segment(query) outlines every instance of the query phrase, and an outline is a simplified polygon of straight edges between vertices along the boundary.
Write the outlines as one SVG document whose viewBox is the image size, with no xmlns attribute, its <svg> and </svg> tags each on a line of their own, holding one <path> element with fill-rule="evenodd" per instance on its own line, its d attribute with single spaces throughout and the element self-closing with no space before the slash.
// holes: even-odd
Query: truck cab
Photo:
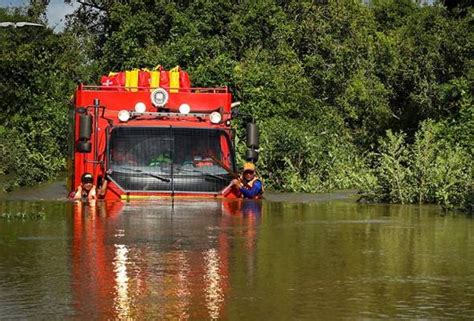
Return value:
<svg viewBox="0 0 474 321">
<path fill-rule="evenodd" d="M 168 196 L 179 197 L 219 197 L 232 198 L 236 197 L 230 184 L 236 171 L 235 152 L 231 127 L 232 113 L 232 98 L 228 88 L 186 88 L 102 86 L 79 85 L 75 93 L 73 106 L 71 110 L 72 126 L 68 181 L 68 187 L 71 193 L 80 183 L 80 176 L 87 171 L 93 174 L 95 186 L 100 186 L 107 179 L 107 188 L 102 198 L 112 200 L 128 200 Z"/>
</svg>

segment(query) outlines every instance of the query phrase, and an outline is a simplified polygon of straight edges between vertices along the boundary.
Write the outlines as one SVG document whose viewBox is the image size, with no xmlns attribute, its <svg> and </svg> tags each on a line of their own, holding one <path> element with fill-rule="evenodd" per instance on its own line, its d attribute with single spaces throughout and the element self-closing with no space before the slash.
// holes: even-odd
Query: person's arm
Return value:
<svg viewBox="0 0 474 321">
<path fill-rule="evenodd" d="M 262 184 L 260 180 L 256 180 L 250 189 L 246 189 L 245 187 L 241 187 L 240 190 L 240 191 L 244 196 L 246 198 L 252 198 L 260 194 L 262 189 Z"/>
<path fill-rule="evenodd" d="M 106 176 L 99 190 L 99 196 L 101 197 L 105 196 L 107 189 L 107 187 L 108 181 Z"/>
</svg>

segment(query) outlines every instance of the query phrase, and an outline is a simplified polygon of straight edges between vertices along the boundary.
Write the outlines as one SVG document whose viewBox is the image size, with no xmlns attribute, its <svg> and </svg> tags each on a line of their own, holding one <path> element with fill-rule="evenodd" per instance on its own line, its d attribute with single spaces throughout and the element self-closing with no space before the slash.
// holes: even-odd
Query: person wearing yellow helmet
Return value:
<svg viewBox="0 0 474 321">
<path fill-rule="evenodd" d="M 263 185 L 260 179 L 256 176 L 255 167 L 253 163 L 248 162 L 244 164 L 243 173 L 240 178 L 233 181 L 234 186 L 237 188 L 242 198 L 251 199 L 258 199 L 262 198 L 263 192 Z"/>
</svg>

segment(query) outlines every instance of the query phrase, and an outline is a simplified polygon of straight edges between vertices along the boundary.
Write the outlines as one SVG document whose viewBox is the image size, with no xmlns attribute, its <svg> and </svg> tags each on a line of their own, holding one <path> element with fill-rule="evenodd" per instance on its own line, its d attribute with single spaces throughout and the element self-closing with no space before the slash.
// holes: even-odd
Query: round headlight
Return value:
<svg viewBox="0 0 474 321">
<path fill-rule="evenodd" d="M 212 112 L 210 115 L 210 120 L 213 124 L 217 124 L 221 122 L 222 117 L 220 113 L 218 112 Z"/>
<path fill-rule="evenodd" d="M 146 110 L 146 105 L 142 102 L 138 102 L 135 106 L 135 108 L 134 108 L 137 113 L 144 113 Z"/>
<path fill-rule="evenodd" d="M 130 113 L 126 110 L 122 110 L 120 111 L 119 111 L 118 115 L 118 119 L 122 122 L 127 122 L 130 118 Z"/>
<path fill-rule="evenodd" d="M 179 108 L 179 112 L 182 114 L 188 114 L 190 111 L 190 107 L 189 105 L 184 103 L 185 104 L 181 104 Z"/>
<path fill-rule="evenodd" d="M 154 105 L 158 107 L 164 107 L 168 101 L 169 97 L 169 95 L 167 91 L 165 89 L 161 88 L 156 88 L 151 94 L 151 100 L 153 104 Z"/>
</svg>

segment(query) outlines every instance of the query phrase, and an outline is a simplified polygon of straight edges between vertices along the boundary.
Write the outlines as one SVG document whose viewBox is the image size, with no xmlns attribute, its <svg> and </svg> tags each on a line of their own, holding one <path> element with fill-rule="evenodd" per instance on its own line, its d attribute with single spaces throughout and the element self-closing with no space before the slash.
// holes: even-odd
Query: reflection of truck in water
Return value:
<svg viewBox="0 0 474 321">
<path fill-rule="evenodd" d="M 81 175 L 86 171 L 94 174 L 95 184 L 99 186 L 106 177 L 108 181 L 105 199 L 122 199 L 145 198 L 155 196 L 179 196 L 236 197 L 234 190 L 228 187 L 232 179 L 232 172 L 236 172 L 235 155 L 231 125 L 233 104 L 231 94 L 227 88 L 195 88 L 177 83 L 174 87 L 162 83 L 161 87 L 139 86 L 132 87 L 107 81 L 100 86 L 90 86 L 80 85 L 76 91 L 72 113 L 73 125 L 69 173 L 69 190 L 72 191 L 80 182 Z M 257 157 L 258 139 L 256 126 L 249 124 L 247 142 L 249 148 L 246 159 L 256 161 Z M 127 77 L 138 76 L 138 72 L 128 75 L 125 71 Z"/>
<path fill-rule="evenodd" d="M 206 320 L 229 319 L 229 304 L 233 290 L 230 280 L 244 273 L 252 275 L 251 269 L 256 265 L 258 233 L 262 214 L 262 201 L 227 199 L 220 200 L 208 199 L 184 199 L 174 200 L 164 199 L 130 204 L 122 202 L 101 202 L 92 206 L 80 203 L 73 204 L 72 227 L 73 232 L 71 250 L 72 290 L 75 317 L 81 319 L 102 320 L 161 320 L 179 320 L 183 319 Z M 239 258 L 238 262 L 234 261 L 235 256 Z"/>
</svg>

